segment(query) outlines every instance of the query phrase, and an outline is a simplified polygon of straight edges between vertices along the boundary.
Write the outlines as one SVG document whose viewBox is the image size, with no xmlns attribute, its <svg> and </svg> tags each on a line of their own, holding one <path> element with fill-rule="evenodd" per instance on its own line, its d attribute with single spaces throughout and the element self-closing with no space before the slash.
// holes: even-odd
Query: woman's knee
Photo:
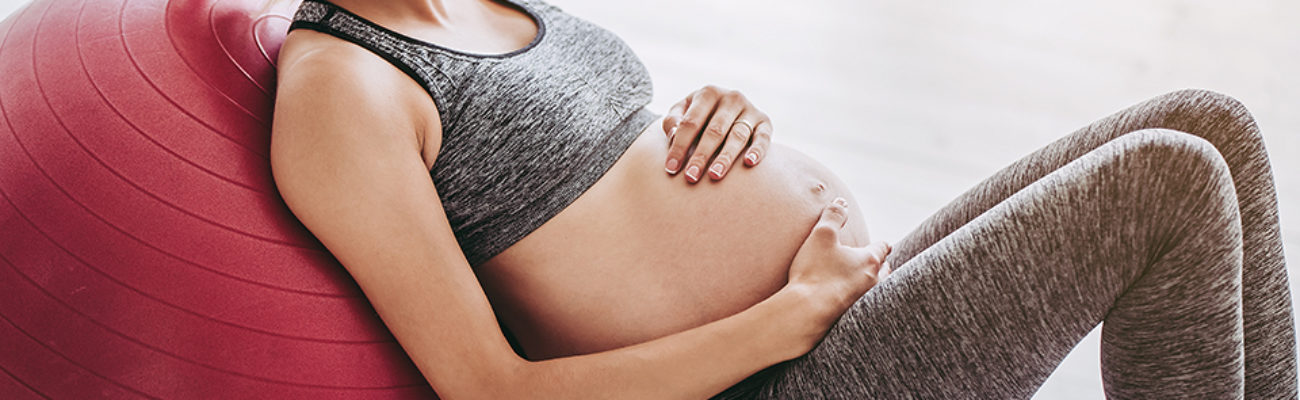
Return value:
<svg viewBox="0 0 1300 400">
<path fill-rule="evenodd" d="M 1166 129 L 1145 129 L 1128 134 L 1107 144 L 1110 148 L 1107 154 L 1112 155 L 1110 169 L 1115 175 L 1111 181 L 1100 180 L 1102 185 L 1113 186 L 1117 189 L 1107 203 L 1121 207 L 1125 226 L 1138 227 L 1137 232 L 1153 233 L 1160 239 L 1146 243 L 1154 245 L 1150 249 L 1162 248 L 1169 243 L 1197 243 L 1205 249 L 1215 249 L 1214 254 L 1230 254 L 1241 247 L 1240 206 L 1227 162 L 1216 147 L 1203 138 L 1183 132 Z"/>
<path fill-rule="evenodd" d="M 1253 116 L 1247 108 L 1240 100 L 1222 93 L 1204 89 L 1183 89 L 1160 96 L 1153 101 L 1164 122 L 1159 126 L 1197 135 L 1209 140 L 1225 154 L 1235 153 L 1230 147 L 1238 147 L 1254 151 L 1263 151 L 1263 139 Z"/>
<path fill-rule="evenodd" d="M 1103 147 L 1110 147 L 1107 152 L 1113 155 L 1119 171 L 1132 181 L 1134 190 L 1147 191 L 1173 199 L 1215 199 L 1217 203 L 1232 201 L 1231 207 L 1235 208 L 1235 190 L 1229 167 L 1219 148 L 1203 137 L 1175 130 L 1158 128 L 1135 131 L 1115 139 Z"/>
<path fill-rule="evenodd" d="M 1168 107 L 1181 113 L 1189 112 L 1197 116 L 1204 116 L 1212 120 L 1243 127 L 1255 125 L 1255 120 L 1246 106 L 1239 99 L 1223 93 L 1205 89 L 1181 89 L 1163 95 L 1157 98 Z"/>
</svg>

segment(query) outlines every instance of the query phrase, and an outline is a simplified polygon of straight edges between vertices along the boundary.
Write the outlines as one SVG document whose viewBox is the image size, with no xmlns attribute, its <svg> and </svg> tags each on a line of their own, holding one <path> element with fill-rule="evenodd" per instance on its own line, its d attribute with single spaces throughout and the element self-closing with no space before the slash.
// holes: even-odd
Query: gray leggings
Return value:
<svg viewBox="0 0 1300 400">
<path fill-rule="evenodd" d="M 950 203 L 897 243 L 889 259 L 897 271 L 850 308 L 815 349 L 802 357 L 772 366 L 720 394 L 718 398 L 1029 398 L 1079 340 L 1102 322 L 1101 372 L 1109 398 L 1297 398 L 1295 333 L 1271 169 L 1256 125 L 1241 103 L 1218 93 L 1188 90 L 1164 95 L 1120 112 L 1046 146 L 1002 170 Z"/>
</svg>

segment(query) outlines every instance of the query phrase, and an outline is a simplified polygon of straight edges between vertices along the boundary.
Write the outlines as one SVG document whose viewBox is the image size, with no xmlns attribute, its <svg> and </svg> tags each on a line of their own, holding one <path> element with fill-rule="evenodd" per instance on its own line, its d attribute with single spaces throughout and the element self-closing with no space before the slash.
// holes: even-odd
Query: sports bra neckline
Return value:
<svg viewBox="0 0 1300 400">
<path fill-rule="evenodd" d="M 492 0 L 523 13 L 532 20 L 537 29 L 532 41 L 521 48 L 504 53 L 486 54 L 454 49 L 409 36 L 388 28 L 361 16 L 328 0 L 306 0 L 327 4 L 331 7 L 379 31 L 412 44 L 469 57 L 495 59 L 512 57 L 526 52 L 537 46 L 542 40 L 547 31 L 544 19 L 531 8 L 521 3 L 517 0 Z"/>
</svg>

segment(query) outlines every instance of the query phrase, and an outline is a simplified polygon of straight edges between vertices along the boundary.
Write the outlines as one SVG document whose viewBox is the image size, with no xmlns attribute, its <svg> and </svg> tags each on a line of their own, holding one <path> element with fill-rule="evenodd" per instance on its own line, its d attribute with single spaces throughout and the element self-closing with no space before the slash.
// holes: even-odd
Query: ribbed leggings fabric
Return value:
<svg viewBox="0 0 1300 400">
<path fill-rule="evenodd" d="M 1056 141 L 1010 165 L 951 202 L 894 245 L 890 260 L 897 272 L 859 299 L 840 319 L 819 345 L 806 355 L 768 368 L 720 394 L 717 398 L 840 399 L 893 398 L 956 399 L 1029 399 L 1076 343 L 1101 323 L 1101 373 L 1108 398 L 1296 399 L 1296 341 L 1272 172 L 1258 128 L 1246 109 L 1235 99 L 1209 91 L 1185 90 L 1160 96 L 1122 111 Z"/>
</svg>

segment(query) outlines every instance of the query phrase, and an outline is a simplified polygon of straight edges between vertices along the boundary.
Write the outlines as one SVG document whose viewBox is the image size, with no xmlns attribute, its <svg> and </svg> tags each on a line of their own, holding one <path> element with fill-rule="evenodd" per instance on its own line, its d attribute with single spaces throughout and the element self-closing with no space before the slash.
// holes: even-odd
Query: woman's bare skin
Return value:
<svg viewBox="0 0 1300 400">
<path fill-rule="evenodd" d="M 865 224 L 843 183 L 816 162 L 786 146 L 766 147 L 761 162 L 752 168 L 734 164 L 723 179 L 691 183 L 681 174 L 664 173 L 669 144 L 661 122 L 651 124 L 602 178 L 560 214 L 485 264 L 471 270 L 457 244 L 428 173 L 441 147 L 441 128 L 435 105 L 423 88 L 375 54 L 339 39 L 312 31 L 294 30 L 285 41 L 278 62 L 280 76 L 272 139 L 272 167 L 279 190 L 291 209 L 351 273 L 402 346 L 442 397 L 516 398 L 523 394 L 545 397 L 707 397 L 766 366 L 803 354 L 821 337 L 837 316 L 874 283 L 888 246 L 878 242 L 868 247 Z M 520 48 L 533 39 L 529 18 L 491 1 L 335 1 L 339 5 L 411 36 L 470 52 L 499 53 Z M 515 356 L 496 325 L 498 314 L 519 339 L 532 362 Z M 849 201 L 831 204 L 838 196 Z"/>
<path fill-rule="evenodd" d="M 773 145 L 762 163 L 753 167 L 735 166 L 724 179 L 688 183 L 681 174 L 668 176 L 661 168 L 667 153 L 667 137 L 657 122 L 652 124 L 596 184 L 549 222 L 476 270 L 498 314 L 515 334 L 531 359 L 593 352 L 633 344 L 703 324 L 740 311 L 773 294 L 785 284 L 790 263 L 824 205 L 837 197 L 853 199 L 843 183 L 817 162 L 787 146 Z M 849 220 L 842 238 L 846 244 L 858 246 L 867 243 L 866 227 L 859 208 L 851 204 Z"/>
</svg>

